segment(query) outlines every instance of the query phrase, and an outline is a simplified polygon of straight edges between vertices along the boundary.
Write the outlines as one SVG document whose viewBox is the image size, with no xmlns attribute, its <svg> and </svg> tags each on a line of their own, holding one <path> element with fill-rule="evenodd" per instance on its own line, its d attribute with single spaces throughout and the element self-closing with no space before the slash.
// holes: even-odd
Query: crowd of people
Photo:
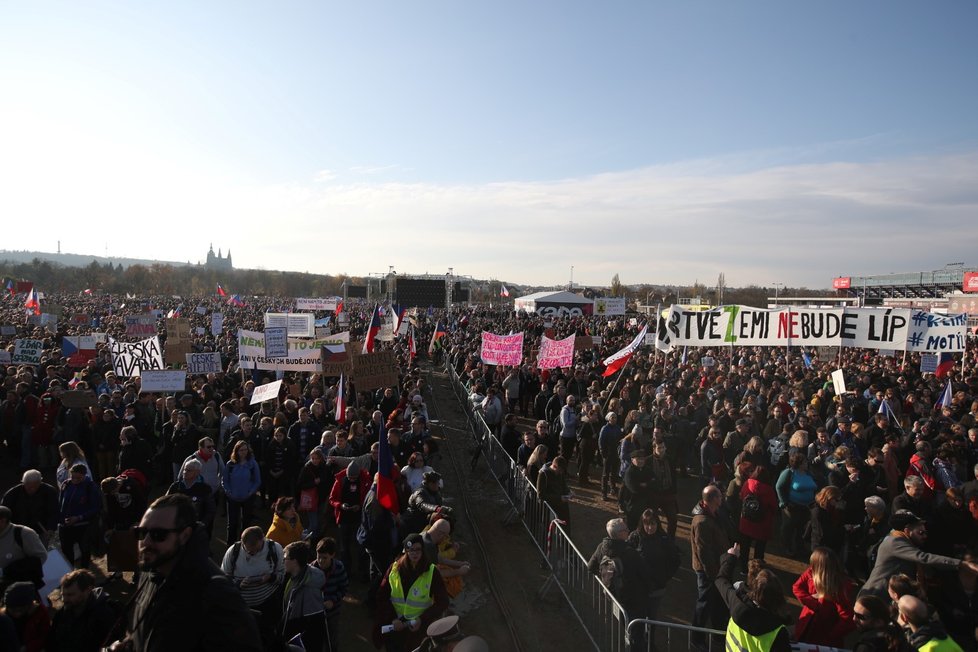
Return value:
<svg viewBox="0 0 978 652">
<path fill-rule="evenodd" d="M 0 555 L 5 593 L 0 635 L 29 650 L 98 649 L 166 650 L 192 643 L 202 649 L 274 649 L 299 636 L 307 649 L 339 649 L 346 595 L 357 581 L 374 616 L 373 641 L 389 651 L 414 650 L 439 623 L 472 567 L 457 557 L 456 517 L 444 494 L 437 439 L 430 434 L 426 387 L 407 337 L 379 345 L 396 351 L 399 385 L 362 391 L 346 378 L 345 407 L 337 413 L 339 379 L 314 372 L 259 372 L 237 368 L 237 328 L 261 330 L 265 311 L 287 309 L 286 300 L 253 298 L 245 305 L 169 299 L 52 296 L 66 314 L 88 314 L 88 324 L 62 320 L 55 329 L 25 320 L 20 302 L 4 303 L 1 348 L 11 350 L 17 337 L 44 341 L 42 364 L 7 366 L 0 415 L 3 465 L 22 479 L 6 490 L 0 509 Z M 752 636 L 779 650 L 788 639 L 839 647 L 857 637 L 857 649 L 902 649 L 925 644 L 977 649 L 974 550 L 978 536 L 978 379 L 958 371 L 943 379 L 920 373 L 918 356 L 893 357 L 859 349 L 825 353 L 769 348 L 659 353 L 641 348 L 620 374 L 604 377 L 602 360 L 635 337 L 641 322 L 624 318 L 560 318 L 475 309 L 424 312 L 412 318 L 418 353 L 452 365 L 498 440 L 537 487 L 539 496 L 570 528 L 572 484 L 600 483 L 602 497 L 621 509 L 589 563 L 633 618 L 660 616 L 662 597 L 682 561 L 676 541 L 679 512 L 690 512 L 697 599 L 690 613 L 693 625 L 722 629 L 743 647 Z M 61 351 L 60 336 L 102 332 L 123 338 L 126 315 L 154 310 L 165 347 L 165 313 L 180 310 L 191 320 L 194 350 L 220 352 L 225 372 L 189 376 L 185 391 L 167 395 L 141 392 L 138 378 L 116 378 L 107 346 L 77 367 Z M 513 368 L 483 364 L 479 354 L 481 331 L 526 333 L 523 363 Z M 764 562 L 768 545 L 810 564 L 791 589 L 804 609 L 792 626 L 779 578 Z M 533 362 L 543 334 L 592 338 L 567 369 L 539 370 Z M 73 570 L 61 578 L 55 611 L 40 592 L 44 563 L 55 550 Z M 133 582 L 132 599 L 121 605 L 99 586 L 102 554 L 106 570 Z M 352 340 L 363 338 L 371 311 L 365 305 L 347 313 Z M 284 380 L 279 398 L 251 405 L 252 392 L 278 376 Z M 678 505 L 678 489 L 684 481 L 704 487 L 698 505 Z M 828 374 L 842 368 L 851 392 L 836 396 Z M 80 390 L 94 393 L 90 406 L 61 400 Z M 223 331 L 209 332 L 211 312 L 224 314 Z M 934 407 L 947 382 L 953 391 L 950 402 Z M 517 417 L 533 420 L 533 429 L 520 428 Z M 226 530 L 215 532 L 215 523 L 226 514 Z"/>
<path fill-rule="evenodd" d="M 698 587 L 691 614 L 673 613 L 699 627 L 726 630 L 731 649 L 788 649 L 789 641 L 862 650 L 978 649 L 975 548 L 978 544 L 978 378 L 974 344 L 943 377 L 921 373 L 919 356 L 854 349 L 813 350 L 762 348 L 662 352 L 641 350 L 621 374 L 603 377 L 602 359 L 626 345 L 640 328 L 638 320 L 585 318 L 553 320 L 515 315 L 497 317 L 463 316 L 469 329 L 453 328 L 446 344 L 449 361 L 465 384 L 471 401 L 559 519 L 570 525 L 570 484 L 590 485 L 592 473 L 600 474 L 602 498 L 617 501 L 621 517 L 607 522 L 607 534 L 589 559 L 589 567 L 614 593 L 630 617 L 656 619 L 665 585 L 675 573 L 678 482 L 699 482 L 702 498 L 690 509 L 692 565 Z M 507 368 L 482 364 L 474 330 L 526 333 L 523 365 Z M 602 345 L 577 352 L 573 369 L 539 370 L 532 361 L 541 334 L 557 340 L 571 334 L 600 340 Z M 782 555 L 809 562 L 788 593 L 765 560 L 771 541 Z M 849 390 L 837 396 L 830 375 L 842 368 Z M 514 427 L 517 415 L 536 421 L 529 433 Z M 792 593 L 802 608 L 796 619 L 785 599 Z M 704 634 L 693 635 L 693 647 L 707 648 Z"/>
</svg>

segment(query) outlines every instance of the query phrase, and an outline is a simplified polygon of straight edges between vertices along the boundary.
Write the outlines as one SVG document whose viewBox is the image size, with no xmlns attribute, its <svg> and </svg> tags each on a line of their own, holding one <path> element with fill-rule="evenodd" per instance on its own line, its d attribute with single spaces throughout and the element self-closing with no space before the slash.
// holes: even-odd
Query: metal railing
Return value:
<svg viewBox="0 0 978 652">
<path fill-rule="evenodd" d="M 573 543 L 562 521 L 558 519 L 551 507 L 539 499 L 536 489 L 502 446 L 478 411 L 474 409 L 454 368 L 449 362 L 446 366 L 457 399 L 466 415 L 470 431 L 486 462 L 490 472 L 507 498 L 510 508 L 506 522 L 521 522 L 541 554 L 550 575 L 537 594 L 543 597 L 554 587 L 558 589 L 584 629 L 594 649 L 604 652 L 624 652 L 628 650 L 627 627 L 628 619 L 621 605 L 588 568 L 588 560 Z"/>
<path fill-rule="evenodd" d="M 633 643 L 630 652 L 662 652 L 695 650 L 697 649 L 721 652 L 725 651 L 725 632 L 677 623 L 646 619 L 635 619 L 628 623 L 627 628 L 629 639 Z"/>
</svg>

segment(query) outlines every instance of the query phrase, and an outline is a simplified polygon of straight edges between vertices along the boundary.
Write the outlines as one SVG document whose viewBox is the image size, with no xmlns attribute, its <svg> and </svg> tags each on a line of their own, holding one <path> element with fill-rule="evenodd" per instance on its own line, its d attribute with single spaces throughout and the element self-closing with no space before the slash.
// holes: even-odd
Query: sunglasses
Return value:
<svg viewBox="0 0 978 652">
<path fill-rule="evenodd" d="M 158 543 L 165 541 L 171 533 L 181 532 L 184 528 L 147 528 L 138 526 L 132 529 L 138 542 L 142 540 L 148 535 L 151 541 Z"/>
</svg>

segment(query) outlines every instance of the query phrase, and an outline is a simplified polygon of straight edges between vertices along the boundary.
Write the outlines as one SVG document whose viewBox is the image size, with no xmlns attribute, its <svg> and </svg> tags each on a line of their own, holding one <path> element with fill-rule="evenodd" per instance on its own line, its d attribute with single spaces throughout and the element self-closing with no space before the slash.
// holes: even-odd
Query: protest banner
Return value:
<svg viewBox="0 0 978 652">
<path fill-rule="evenodd" d="M 164 359 L 167 364 L 182 364 L 187 354 L 192 352 L 192 342 L 190 330 L 190 321 L 186 318 L 167 318 L 165 324 L 167 337 L 165 345 Z"/>
<path fill-rule="evenodd" d="M 537 363 L 538 369 L 551 369 L 560 367 L 564 368 L 573 366 L 573 359 L 575 347 L 575 336 L 573 335 L 560 340 L 553 340 L 543 335 L 538 355 Z"/>
<path fill-rule="evenodd" d="M 86 365 L 89 360 L 96 358 L 96 341 L 94 337 L 90 336 L 64 336 L 62 339 L 62 354 L 70 367 L 82 367 Z"/>
<path fill-rule="evenodd" d="M 264 334 L 265 358 L 278 359 L 287 357 L 288 353 L 287 331 L 286 327 L 266 327 Z"/>
<path fill-rule="evenodd" d="M 11 352 L 5 349 L 0 349 L 0 364 L 10 364 L 12 357 Z"/>
<path fill-rule="evenodd" d="M 358 391 L 370 390 L 385 387 L 396 386 L 399 381 L 398 370 L 393 351 L 377 351 L 372 353 L 362 354 L 354 352 L 352 356 L 352 375 Z"/>
<path fill-rule="evenodd" d="M 514 366 L 520 364 L 522 359 L 523 336 L 522 332 L 516 334 L 503 336 L 483 331 L 480 357 L 484 364 Z"/>
<path fill-rule="evenodd" d="M 900 308 L 792 308 L 769 310 L 737 305 L 724 306 L 707 311 L 691 311 L 673 304 L 669 309 L 664 328 L 660 328 L 657 346 L 661 350 L 671 350 L 671 346 L 800 346 L 815 347 L 836 346 L 928 352 L 960 352 L 964 350 L 966 321 L 962 316 L 947 316 Z"/>
<path fill-rule="evenodd" d="M 329 299 L 323 298 L 296 298 L 296 310 L 321 311 L 335 311 L 337 304 L 336 298 Z"/>
<path fill-rule="evenodd" d="M 223 313 L 217 312 L 211 314 L 211 334 L 215 337 L 219 336 L 223 329 Z"/>
<path fill-rule="evenodd" d="M 61 393 L 60 400 L 63 407 L 68 408 L 86 409 L 96 404 L 98 400 L 93 390 L 68 390 Z"/>
<path fill-rule="evenodd" d="M 193 374 L 219 373 L 223 371 L 221 355 L 217 352 L 209 352 L 207 353 L 188 353 L 185 357 L 188 373 Z"/>
<path fill-rule="evenodd" d="M 251 397 L 250 404 L 252 405 L 269 400 L 274 400 L 278 398 L 282 384 L 282 380 L 278 380 L 256 387 Z"/>
<path fill-rule="evenodd" d="M 43 341 L 35 339 L 16 339 L 14 342 L 15 346 L 13 354 L 11 358 L 11 364 L 17 365 L 21 364 L 36 365 L 40 364 L 43 351 Z"/>
<path fill-rule="evenodd" d="M 157 332 L 156 318 L 151 315 L 127 315 L 124 319 L 126 329 L 125 334 L 131 337 L 148 337 L 155 336 Z"/>
<path fill-rule="evenodd" d="M 626 301 L 624 297 L 599 297 L 594 300 L 594 315 L 604 316 L 619 315 L 624 315 L 626 311 Z"/>
<path fill-rule="evenodd" d="M 574 351 L 592 349 L 595 345 L 591 336 L 577 336 L 574 342 Z"/>
<path fill-rule="evenodd" d="M 939 354 L 923 353 L 925 354 L 921 354 L 920 365 L 920 369 L 921 373 L 936 373 L 939 365 Z"/>
<path fill-rule="evenodd" d="M 843 369 L 837 369 L 831 373 L 831 377 L 833 384 L 836 396 L 841 396 L 847 393 Z"/>
<path fill-rule="evenodd" d="M 112 360 L 113 368 L 117 376 L 127 378 L 139 376 L 142 370 L 155 370 L 164 369 L 164 362 L 158 336 L 154 336 L 135 343 L 120 342 L 111 337 L 107 338 Z"/>
<path fill-rule="evenodd" d="M 308 339 L 288 338 L 288 357 L 280 359 L 271 359 L 265 356 L 264 333 L 256 331 L 238 330 L 239 366 L 244 369 L 252 369 L 282 371 L 322 371 L 322 345 L 349 342 L 350 331 L 335 334 L 325 338 Z"/>
<path fill-rule="evenodd" d="M 91 322 L 91 318 L 89 314 L 85 313 L 73 313 L 70 319 L 70 323 L 75 326 L 88 326 Z"/>
<path fill-rule="evenodd" d="M 186 384 L 187 372 L 183 370 L 154 370 L 148 369 L 141 372 L 140 377 L 140 391 L 161 393 L 168 392 L 183 392 L 186 388 Z"/>
<path fill-rule="evenodd" d="M 348 343 L 325 344 L 322 349 L 322 358 L 323 372 L 325 376 L 338 376 L 352 373 L 352 359 L 351 352 L 352 346 Z"/>
<path fill-rule="evenodd" d="M 9 336 L 16 335 L 17 330 L 15 325 L 0 325 L 0 335 L 5 336 Z"/>
<path fill-rule="evenodd" d="M 264 314 L 265 329 L 283 327 L 287 329 L 287 333 L 289 337 L 314 337 L 314 324 L 315 318 L 312 313 L 274 313 L 268 312 Z"/>
</svg>

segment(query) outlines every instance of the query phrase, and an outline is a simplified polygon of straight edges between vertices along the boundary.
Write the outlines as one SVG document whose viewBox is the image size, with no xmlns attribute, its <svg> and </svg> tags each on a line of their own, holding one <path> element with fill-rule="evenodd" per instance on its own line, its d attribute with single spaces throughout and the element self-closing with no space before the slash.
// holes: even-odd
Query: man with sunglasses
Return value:
<svg viewBox="0 0 978 652">
<path fill-rule="evenodd" d="M 138 542 L 141 574 L 128 618 L 125 638 L 108 648 L 114 651 L 167 652 L 174 650 L 244 651 L 259 652 L 262 648 L 257 625 L 237 589 L 209 558 L 208 539 L 203 526 L 196 522 L 196 513 L 192 501 L 182 494 L 162 496 L 151 504 L 135 531 Z"/>
</svg>

